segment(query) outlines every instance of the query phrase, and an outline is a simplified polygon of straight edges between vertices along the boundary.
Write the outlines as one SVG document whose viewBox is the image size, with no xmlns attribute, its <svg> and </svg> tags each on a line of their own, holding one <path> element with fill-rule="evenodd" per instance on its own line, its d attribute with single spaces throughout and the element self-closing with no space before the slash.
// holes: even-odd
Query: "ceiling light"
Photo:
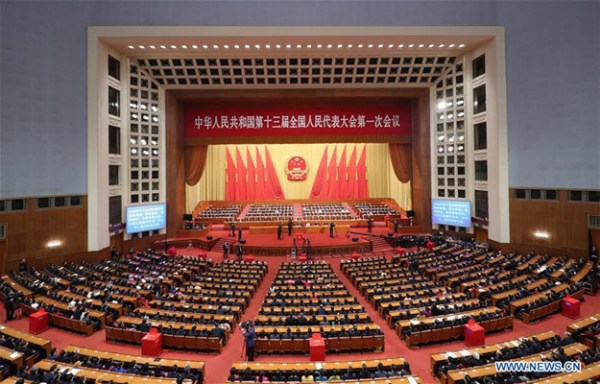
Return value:
<svg viewBox="0 0 600 384">
<path fill-rule="evenodd" d="M 147 145 L 147 140 L 143 138 L 141 141 L 142 145 Z"/>
<path fill-rule="evenodd" d="M 173 49 L 176 49 L 178 47 L 175 45 L 171 45 L 172 50 Z"/>
<path fill-rule="evenodd" d="M 260 49 L 261 48 L 260 44 L 256 44 L 255 47 L 256 49 Z"/>
<path fill-rule="evenodd" d="M 309 43 L 307 46 L 308 49 L 311 49 L 312 47 L 311 43 L 310 45 Z"/>
<path fill-rule="evenodd" d="M 187 49 L 187 45 L 181 45 L 181 48 L 186 49 Z"/>
<path fill-rule="evenodd" d="M 194 44 L 193 46 L 192 44 L 192 48 L 194 49 L 198 49 L 198 46 Z"/>
<path fill-rule="evenodd" d="M 237 44 L 235 44 L 234 47 L 235 49 L 239 49 L 241 47 Z"/>
<path fill-rule="evenodd" d="M 462 105 L 464 104 L 464 100 L 463 99 L 459 99 L 458 101 L 457 99 L 457 105 Z"/>
<path fill-rule="evenodd" d="M 440 44 L 439 43 L 438 48 L 442 48 L 445 47 L 445 44 Z"/>
<path fill-rule="evenodd" d="M 409 48 L 413 48 L 414 46 L 414 44 L 409 44 L 408 46 Z"/>
<path fill-rule="evenodd" d="M 347 47 L 347 48 L 351 48 L 354 46 L 352 44 L 348 44 Z"/>
<path fill-rule="evenodd" d="M 135 155 L 136 153 L 137 155 L 137 148 L 131 148 L 131 153 Z"/>
<path fill-rule="evenodd" d="M 393 44 L 389 44 L 388 47 L 389 48 L 393 48 L 394 45 Z"/>
<path fill-rule="evenodd" d="M 459 145 L 458 148 L 459 152 L 460 151 L 464 150 L 464 146 L 463 145 Z"/>
<path fill-rule="evenodd" d="M 322 48 L 322 44 L 319 44 L 318 43 L 317 48 L 321 49 L 319 48 Z"/>
<path fill-rule="evenodd" d="M 46 243 L 46 245 L 48 248 L 52 248 L 59 247 L 61 244 L 62 246 L 62 241 L 58 240 L 51 240 Z"/>
<path fill-rule="evenodd" d="M 447 116 L 448 119 L 452 119 L 454 117 L 453 113 L 449 113 Z"/>
<path fill-rule="evenodd" d="M 301 44 L 297 44 L 296 47 L 297 49 L 301 49 L 302 47 L 302 45 Z"/>
<path fill-rule="evenodd" d="M 443 147 L 438 147 L 438 152 L 441 153 L 444 151 Z"/>
<path fill-rule="evenodd" d="M 341 48 L 344 46 L 342 44 L 338 44 L 337 47 L 337 48 Z"/>
<path fill-rule="evenodd" d="M 437 107 L 438 110 L 442 110 L 446 108 L 446 102 L 442 100 L 438 102 Z"/>
<path fill-rule="evenodd" d="M 146 110 L 147 108 L 148 107 L 144 104 L 141 104 L 140 107 L 141 109 Z"/>
<path fill-rule="evenodd" d="M 149 47 L 150 49 L 154 49 L 157 48 L 153 45 L 150 45 Z"/>
<path fill-rule="evenodd" d="M 154 116 L 152 118 L 153 123 L 154 122 L 158 122 L 158 117 Z"/>
<path fill-rule="evenodd" d="M 445 137 L 443 136 L 445 135 L 439 135 L 438 137 L 438 141 L 443 141 Z"/>
<path fill-rule="evenodd" d="M 153 112 L 157 112 L 158 110 L 159 109 L 155 106 L 152 106 L 151 109 Z"/>
<path fill-rule="evenodd" d="M 291 47 L 291 44 L 286 44 L 286 49 L 291 49 L 292 45 Z"/>
<path fill-rule="evenodd" d="M 379 44 L 378 47 L 379 48 L 383 48 L 383 44 Z"/>
<path fill-rule="evenodd" d="M 135 144 L 133 145 L 137 144 L 137 140 L 135 138 L 131 138 L 130 140 L 131 144 Z"/>
<path fill-rule="evenodd" d="M 160 45 L 161 50 L 162 49 L 166 49 L 167 47 L 164 45 Z"/>
<path fill-rule="evenodd" d="M 363 44 L 358 44 L 358 48 L 363 48 Z"/>
<path fill-rule="evenodd" d="M 219 45 L 215 45 L 217 44 L 213 45 L 214 50 L 215 49 L 219 49 Z"/>
<path fill-rule="evenodd" d="M 458 138 L 459 141 L 463 141 L 464 139 L 464 135 L 460 135 Z"/>
<path fill-rule="evenodd" d="M 550 235 L 547 231 L 535 231 L 534 233 L 534 237 L 543 239 L 547 239 L 551 236 Z"/>
<path fill-rule="evenodd" d="M 424 44 L 420 44 L 419 43 L 418 48 L 423 48 L 424 46 Z"/>
<path fill-rule="evenodd" d="M 449 152 L 453 152 L 454 151 L 454 147 L 453 146 L 449 146 L 448 149 Z"/>
<path fill-rule="evenodd" d="M 224 45 L 223 48 L 225 49 L 229 49 L 229 45 Z"/>
<path fill-rule="evenodd" d="M 373 44 L 368 44 L 368 48 L 373 48 Z"/>
<path fill-rule="evenodd" d="M 129 45 L 128 48 L 130 49 L 134 49 L 135 47 L 131 45 Z"/>
<path fill-rule="evenodd" d="M 281 47 L 280 43 L 279 45 L 278 43 L 275 47 L 278 49 L 282 48 Z"/>
<path fill-rule="evenodd" d="M 451 44 L 447 47 L 452 48 L 456 45 L 455 44 Z"/>
<path fill-rule="evenodd" d="M 404 46 L 404 44 L 400 44 L 399 43 L 398 48 L 403 48 Z"/>
<path fill-rule="evenodd" d="M 208 45 L 203 45 L 201 46 L 205 49 L 208 49 L 209 48 Z"/>
<path fill-rule="evenodd" d="M 458 117 L 464 117 L 464 112 L 458 112 Z"/>
<path fill-rule="evenodd" d="M 145 46 L 143 45 L 139 45 L 140 50 L 141 49 L 145 49 Z"/>
<path fill-rule="evenodd" d="M 250 47 L 251 46 L 247 44 L 245 45 L 244 46 L 245 49 L 249 49 Z"/>
<path fill-rule="evenodd" d="M 435 44 L 429 44 L 429 46 L 427 47 L 431 48 L 435 47 Z"/>
<path fill-rule="evenodd" d="M 328 44 L 327 47 L 328 48 L 332 48 L 332 44 Z"/>
<path fill-rule="evenodd" d="M 465 47 L 465 44 L 461 44 L 457 47 L 461 48 Z"/>
<path fill-rule="evenodd" d="M 265 47 L 266 49 L 270 49 L 272 47 L 268 44 L 266 44 Z"/>
</svg>

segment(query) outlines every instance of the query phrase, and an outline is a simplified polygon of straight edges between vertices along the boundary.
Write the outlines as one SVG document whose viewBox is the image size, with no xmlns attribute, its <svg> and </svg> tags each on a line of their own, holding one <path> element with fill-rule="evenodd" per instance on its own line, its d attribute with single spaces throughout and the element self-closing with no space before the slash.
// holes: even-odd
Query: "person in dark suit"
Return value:
<svg viewBox="0 0 600 384">
<path fill-rule="evenodd" d="M 242 261 L 243 253 L 243 248 L 242 244 L 238 244 L 237 247 L 236 253 L 238 260 L 238 261 Z"/>
<path fill-rule="evenodd" d="M 278 225 L 277 232 L 277 236 L 278 240 L 281 240 L 282 238 L 283 230 L 283 226 L 281 223 Z"/>
<path fill-rule="evenodd" d="M 223 244 L 223 258 L 225 259 L 229 258 L 228 257 L 230 246 L 229 244 L 226 240 Z"/>
<path fill-rule="evenodd" d="M 335 223 L 333 222 L 331 222 L 329 228 L 329 233 L 331 238 L 335 237 L 334 236 L 335 230 Z"/>
<path fill-rule="evenodd" d="M 368 228 L 368 232 L 372 232 L 373 224 L 373 220 L 371 216 L 369 216 L 367 222 Z"/>
<path fill-rule="evenodd" d="M 393 223 L 394 233 L 397 233 L 398 231 L 399 224 L 397 220 L 394 220 Z"/>
<path fill-rule="evenodd" d="M 292 217 L 290 217 L 287 224 L 288 230 L 288 236 L 290 236 L 292 235 L 293 225 L 293 221 Z"/>
<path fill-rule="evenodd" d="M 235 224 L 233 221 L 231 222 L 230 223 L 231 237 L 235 237 L 235 232 L 236 226 L 235 228 Z"/>
<path fill-rule="evenodd" d="M 246 353 L 248 361 L 254 361 L 254 350 L 256 338 L 256 334 L 255 332 L 253 323 L 249 321 L 245 327 L 241 327 L 244 338 L 245 339 Z"/>
<path fill-rule="evenodd" d="M 238 228 L 238 241 L 242 239 L 243 230 L 241 226 L 239 227 Z"/>
</svg>

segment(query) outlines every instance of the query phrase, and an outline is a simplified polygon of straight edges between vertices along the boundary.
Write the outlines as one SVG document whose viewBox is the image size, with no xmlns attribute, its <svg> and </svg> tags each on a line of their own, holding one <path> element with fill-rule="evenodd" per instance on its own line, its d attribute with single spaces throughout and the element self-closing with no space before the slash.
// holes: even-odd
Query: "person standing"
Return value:
<svg viewBox="0 0 600 384">
<path fill-rule="evenodd" d="M 335 228 L 335 223 L 333 222 L 331 222 L 329 228 L 330 239 L 331 238 L 335 237 L 334 236 Z"/>
<path fill-rule="evenodd" d="M 368 225 L 368 232 L 372 232 L 373 222 L 373 220 L 371 216 L 369 216 L 368 219 L 367 223 Z"/>
<path fill-rule="evenodd" d="M 288 236 L 291 236 L 292 234 L 293 226 L 293 222 L 292 217 L 290 217 L 287 224 L 288 230 Z"/>
<path fill-rule="evenodd" d="M 19 264 L 19 272 L 23 272 L 27 270 L 27 262 L 25 258 L 22 258 Z M 114 247 L 113 246 L 113 251 L 114 249 L 116 253 L 116 251 Z"/>
<path fill-rule="evenodd" d="M 237 255 L 238 261 L 242 261 L 243 257 L 243 248 L 242 244 L 238 244 L 237 247 L 236 253 Z"/>
<path fill-rule="evenodd" d="M 239 242 L 242 238 L 243 228 L 242 230 L 241 224 L 239 228 L 238 226 L 238 240 Z"/>
<path fill-rule="evenodd" d="M 230 223 L 231 237 L 235 237 L 235 229 L 236 229 L 234 221 L 232 220 Z"/>
<path fill-rule="evenodd" d="M 598 252 L 597 248 L 593 245 L 592 246 L 590 256 L 590 262 L 591 260 L 594 264 L 594 265 L 598 263 Z"/>
<path fill-rule="evenodd" d="M 254 361 L 254 355 L 255 347 L 256 335 L 253 323 L 250 321 L 248 321 L 246 327 L 242 327 L 242 330 L 245 341 L 246 350 L 246 354 L 248 361 Z"/>
<path fill-rule="evenodd" d="M 228 242 L 226 240 L 223 244 L 223 259 L 227 259 L 228 258 L 229 252 L 230 247 Z"/>
<path fill-rule="evenodd" d="M 14 301 L 12 295 L 8 294 L 10 295 L 6 295 L 3 301 L 4 307 L 5 305 L 6 317 L 6 322 L 13 320 L 14 312 Z"/>
<path fill-rule="evenodd" d="M 281 240 L 282 239 L 283 227 L 283 226 L 280 222 L 277 229 L 277 236 L 278 240 Z"/>
<path fill-rule="evenodd" d="M 394 233 L 397 233 L 398 232 L 398 228 L 399 224 L 397 220 L 394 220 L 393 223 Z"/>
</svg>

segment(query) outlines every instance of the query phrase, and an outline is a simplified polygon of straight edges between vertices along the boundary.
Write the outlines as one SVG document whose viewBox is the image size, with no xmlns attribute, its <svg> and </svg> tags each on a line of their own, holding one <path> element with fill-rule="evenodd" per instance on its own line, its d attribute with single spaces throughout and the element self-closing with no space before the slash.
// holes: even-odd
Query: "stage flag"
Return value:
<svg viewBox="0 0 600 384">
<path fill-rule="evenodd" d="M 337 146 L 335 146 L 329 163 L 328 172 L 328 191 L 327 198 L 334 198 L 338 197 L 338 193 L 337 189 L 338 185 L 336 175 L 337 177 Z"/>
<path fill-rule="evenodd" d="M 237 196 L 236 195 L 236 170 L 234 162 L 228 147 L 226 149 L 226 184 L 225 188 L 226 194 L 226 200 L 235 200 Z"/>
<path fill-rule="evenodd" d="M 347 188 L 347 173 L 346 154 L 346 150 L 347 146 L 345 145 L 339 162 L 338 171 L 338 196 L 336 197 L 342 198 L 346 198 Z"/>
<path fill-rule="evenodd" d="M 356 176 L 357 170 L 357 159 L 356 144 L 354 147 L 348 163 L 348 167 L 347 171 L 348 177 L 348 185 L 346 194 L 347 198 L 358 198 L 357 174 Z"/>
<path fill-rule="evenodd" d="M 358 198 L 368 198 L 368 184 L 367 177 L 366 154 L 366 145 L 363 150 L 359 160 L 357 172 L 358 178 Z"/>
<path fill-rule="evenodd" d="M 313 199 L 313 198 L 317 199 L 325 197 L 328 191 L 327 186 L 326 180 L 327 172 L 327 166 L 328 150 L 327 146 L 326 146 L 319 165 L 317 173 L 315 177 L 311 191 L 310 198 Z M 325 185 L 325 189 L 323 188 Z"/>
<path fill-rule="evenodd" d="M 266 187 L 271 189 L 273 193 L 273 197 L 276 199 L 286 199 L 283 191 L 275 168 L 272 161 L 267 147 L 265 147 L 265 151 L 266 171 L 267 178 Z"/>
<path fill-rule="evenodd" d="M 247 169 L 248 180 L 247 187 L 247 199 L 252 200 L 256 199 L 256 171 L 255 166 L 251 157 L 248 147 L 246 147 Z"/>
<path fill-rule="evenodd" d="M 239 194 L 237 199 L 242 200 L 246 200 L 247 198 L 246 189 L 247 191 L 247 173 L 238 147 L 236 147 L 236 157 L 238 189 Z"/>
<path fill-rule="evenodd" d="M 255 149 L 256 157 L 256 176 L 257 180 L 256 187 L 256 199 L 259 200 L 267 198 L 265 190 L 265 180 L 266 180 L 264 163 L 263 162 L 257 145 Z"/>
</svg>

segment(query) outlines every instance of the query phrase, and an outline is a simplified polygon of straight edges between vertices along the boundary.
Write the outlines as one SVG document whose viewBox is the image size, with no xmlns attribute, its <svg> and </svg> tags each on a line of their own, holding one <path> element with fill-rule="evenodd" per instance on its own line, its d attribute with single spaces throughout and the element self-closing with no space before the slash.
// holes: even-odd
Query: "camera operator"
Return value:
<svg viewBox="0 0 600 384">
<path fill-rule="evenodd" d="M 254 326 L 252 321 L 248 321 L 239 325 L 245 340 L 246 354 L 248 361 L 254 361 L 254 356 L 256 336 Z"/>
</svg>

